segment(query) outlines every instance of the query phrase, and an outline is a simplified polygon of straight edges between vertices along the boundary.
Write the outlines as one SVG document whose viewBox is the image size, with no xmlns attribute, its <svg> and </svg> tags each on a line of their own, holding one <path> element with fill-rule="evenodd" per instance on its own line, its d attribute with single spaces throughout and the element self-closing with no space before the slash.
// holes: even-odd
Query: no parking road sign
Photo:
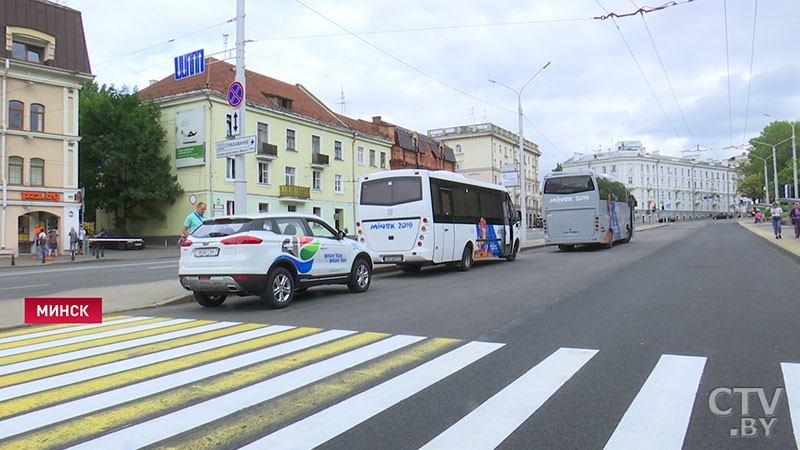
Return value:
<svg viewBox="0 0 800 450">
<path fill-rule="evenodd" d="M 234 81 L 229 87 L 227 93 L 227 99 L 230 106 L 235 107 L 239 106 L 242 101 L 244 97 L 244 88 L 242 84 L 238 81 Z"/>
</svg>

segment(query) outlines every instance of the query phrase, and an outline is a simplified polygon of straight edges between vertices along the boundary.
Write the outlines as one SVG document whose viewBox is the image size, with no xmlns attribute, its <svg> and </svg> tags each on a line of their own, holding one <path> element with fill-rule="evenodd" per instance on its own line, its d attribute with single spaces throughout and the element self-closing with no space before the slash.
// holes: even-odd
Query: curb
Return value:
<svg viewBox="0 0 800 450">
<path fill-rule="evenodd" d="M 756 230 L 745 224 L 741 222 L 736 223 L 746 230 L 765 240 L 772 246 L 796 262 L 800 263 L 800 254 L 789 249 L 783 246 L 779 245 L 776 239 L 771 239 L 771 234 L 769 235 L 770 237 L 764 235 Z"/>
</svg>

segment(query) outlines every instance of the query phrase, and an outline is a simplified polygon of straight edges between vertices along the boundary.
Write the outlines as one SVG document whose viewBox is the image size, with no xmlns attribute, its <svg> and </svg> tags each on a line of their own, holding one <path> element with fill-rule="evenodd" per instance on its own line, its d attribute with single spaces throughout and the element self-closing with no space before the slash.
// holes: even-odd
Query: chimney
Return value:
<svg viewBox="0 0 800 450">
<path fill-rule="evenodd" d="M 380 125 L 382 121 L 382 117 L 380 116 L 373 116 L 372 119 L 373 124 L 375 124 Z"/>
<path fill-rule="evenodd" d="M 151 86 L 157 83 L 159 80 L 158 80 L 153 79 L 149 80 L 149 86 Z"/>
</svg>

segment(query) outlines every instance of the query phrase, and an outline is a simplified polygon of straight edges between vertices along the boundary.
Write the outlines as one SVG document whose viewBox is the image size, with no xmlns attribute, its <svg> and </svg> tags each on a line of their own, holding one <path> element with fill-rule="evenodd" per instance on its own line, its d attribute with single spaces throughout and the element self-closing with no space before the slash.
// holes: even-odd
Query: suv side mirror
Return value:
<svg viewBox="0 0 800 450">
<path fill-rule="evenodd" d="M 515 216 L 515 222 L 521 222 L 521 211 L 519 210 L 517 210 Z"/>
</svg>

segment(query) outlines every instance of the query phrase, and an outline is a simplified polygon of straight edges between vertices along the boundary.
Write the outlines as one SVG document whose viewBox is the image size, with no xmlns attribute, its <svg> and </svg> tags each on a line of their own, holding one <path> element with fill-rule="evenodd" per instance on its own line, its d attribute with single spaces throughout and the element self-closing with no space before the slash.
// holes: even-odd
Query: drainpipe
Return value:
<svg viewBox="0 0 800 450">
<path fill-rule="evenodd" d="M 356 142 L 358 135 L 358 133 L 354 131 L 353 134 L 353 138 L 351 146 L 351 161 L 353 182 L 352 189 L 352 206 L 353 213 L 352 215 L 353 223 L 354 227 L 355 225 L 357 214 L 357 195 L 358 181 L 359 177 L 356 176 Z M 354 228 L 353 232 L 357 239 L 355 227 Z M 342 224 L 344 224 L 344 220 L 342 220 Z"/>
<path fill-rule="evenodd" d="M 213 161 L 215 158 L 210 154 L 214 151 L 213 146 L 214 141 L 213 136 L 213 105 L 208 90 L 206 93 L 207 100 L 209 104 L 210 128 L 209 137 L 207 141 L 212 144 L 206 146 L 206 151 L 204 156 L 209 160 L 209 183 L 210 194 L 207 206 L 211 205 L 211 216 L 213 217 L 215 209 L 214 208 L 215 201 L 214 196 L 214 178 Z"/>
<path fill-rule="evenodd" d="M 2 183 L 2 211 L 0 219 L 0 248 L 6 249 L 7 210 L 8 198 L 7 187 L 8 183 L 7 176 L 7 144 L 6 146 L 8 105 L 7 92 L 7 82 L 8 72 L 10 68 L 10 61 L 6 57 L 2 86 L 2 96 L 3 100 L 2 109 L 2 144 L 0 144 L 2 148 L 2 169 L 1 173 Z"/>
</svg>

